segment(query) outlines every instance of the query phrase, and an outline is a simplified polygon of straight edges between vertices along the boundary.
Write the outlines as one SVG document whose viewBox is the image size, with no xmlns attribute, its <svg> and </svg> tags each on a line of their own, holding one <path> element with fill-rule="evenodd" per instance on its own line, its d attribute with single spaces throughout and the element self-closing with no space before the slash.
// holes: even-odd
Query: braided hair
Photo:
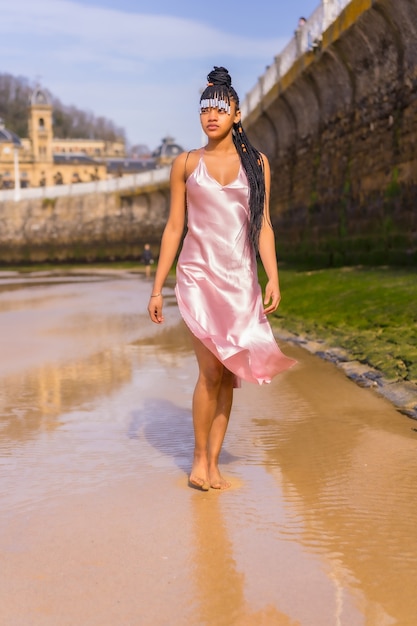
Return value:
<svg viewBox="0 0 417 626">
<path fill-rule="evenodd" d="M 248 241 L 258 251 L 259 237 L 263 221 L 265 201 L 265 181 L 263 160 L 261 154 L 250 142 L 244 130 L 240 121 L 233 125 L 232 134 L 234 143 L 248 180 L 249 188 L 249 218 Z M 212 101 L 214 107 L 223 102 L 229 105 L 231 100 L 235 102 L 236 110 L 239 110 L 239 98 L 231 83 L 231 76 L 226 68 L 214 66 L 214 70 L 207 75 L 208 83 L 200 98 L 200 105 L 206 100 Z"/>
</svg>

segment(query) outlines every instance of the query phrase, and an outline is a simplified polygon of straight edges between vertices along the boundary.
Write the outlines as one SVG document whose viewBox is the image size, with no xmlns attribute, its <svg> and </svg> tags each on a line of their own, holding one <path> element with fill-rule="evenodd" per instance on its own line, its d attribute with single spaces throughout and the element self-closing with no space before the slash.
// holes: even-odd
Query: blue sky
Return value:
<svg viewBox="0 0 417 626">
<path fill-rule="evenodd" d="M 234 86 L 242 100 L 277 53 L 281 51 L 292 36 L 300 15 L 310 16 L 321 0 L 243 0 L 239 2 L 203 2 L 199 0 L 77 0 L 0 0 L 1 21 L 0 50 L 0 71 L 37 80 L 64 102 L 106 116 L 125 129 L 130 144 L 144 143 L 154 150 L 163 136 L 170 134 L 185 148 L 198 147 L 201 143 L 198 109 L 199 92 L 206 85 L 206 75 L 214 65 L 225 65 L 231 73 Z"/>
</svg>

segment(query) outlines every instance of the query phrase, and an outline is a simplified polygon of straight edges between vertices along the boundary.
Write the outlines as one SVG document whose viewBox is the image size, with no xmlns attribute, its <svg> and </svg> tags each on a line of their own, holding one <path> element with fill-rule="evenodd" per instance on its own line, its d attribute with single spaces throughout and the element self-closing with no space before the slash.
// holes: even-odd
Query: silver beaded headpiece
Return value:
<svg viewBox="0 0 417 626">
<path fill-rule="evenodd" d="M 229 102 L 220 97 L 220 98 L 216 95 L 211 98 L 202 99 L 200 102 L 200 113 L 205 109 L 215 108 L 226 111 L 230 116 L 231 110 L 230 102 Z"/>
</svg>

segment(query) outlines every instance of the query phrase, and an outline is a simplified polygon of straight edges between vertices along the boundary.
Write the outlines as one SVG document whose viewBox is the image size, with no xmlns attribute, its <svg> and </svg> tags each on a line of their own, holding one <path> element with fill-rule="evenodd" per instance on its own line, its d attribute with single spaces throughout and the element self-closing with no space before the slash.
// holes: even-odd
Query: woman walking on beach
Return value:
<svg viewBox="0 0 417 626">
<path fill-rule="evenodd" d="M 180 312 L 190 331 L 199 369 L 199 377 L 194 391 L 192 408 L 195 443 L 193 464 L 189 478 L 190 485 L 203 490 L 228 488 L 231 484 L 220 474 L 218 462 L 232 407 L 233 388 L 240 386 L 240 379 L 259 384 L 271 381 L 274 376 L 296 363 L 279 350 L 266 316 L 278 309 L 280 294 L 274 235 L 269 214 L 270 169 L 267 159 L 251 145 L 242 127 L 238 96 L 231 84 L 231 77 L 225 68 L 216 66 L 208 76 L 208 84 L 200 99 L 200 121 L 208 140 L 206 147 L 179 155 L 173 163 L 171 173 L 171 201 L 169 217 L 162 236 L 159 260 L 148 307 L 152 322 L 163 323 L 163 285 L 175 259 L 183 234 L 187 214 L 187 231 L 177 265 L 176 295 Z M 256 255 L 258 251 L 268 279 L 263 300 L 257 276 Z"/>
</svg>

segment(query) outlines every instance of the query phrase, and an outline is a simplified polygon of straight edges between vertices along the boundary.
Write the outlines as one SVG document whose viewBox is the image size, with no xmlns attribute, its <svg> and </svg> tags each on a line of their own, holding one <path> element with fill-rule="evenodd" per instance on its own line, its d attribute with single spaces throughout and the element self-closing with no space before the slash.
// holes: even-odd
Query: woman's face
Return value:
<svg viewBox="0 0 417 626">
<path fill-rule="evenodd" d="M 236 110 L 236 104 L 232 99 L 230 102 L 230 114 L 223 109 L 215 108 L 205 108 L 200 111 L 200 121 L 203 130 L 209 139 L 221 139 L 229 134 L 233 128 L 233 124 L 240 121 L 240 110 Z"/>
</svg>

